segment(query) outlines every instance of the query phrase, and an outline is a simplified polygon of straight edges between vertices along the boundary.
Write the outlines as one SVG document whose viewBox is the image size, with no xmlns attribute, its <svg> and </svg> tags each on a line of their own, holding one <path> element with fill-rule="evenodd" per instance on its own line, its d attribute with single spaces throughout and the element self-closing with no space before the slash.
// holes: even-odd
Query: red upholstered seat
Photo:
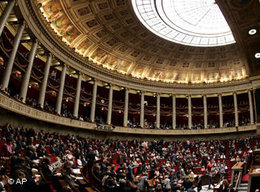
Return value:
<svg viewBox="0 0 260 192">
<path fill-rule="evenodd" d="M 55 155 L 51 155 L 50 158 L 51 163 L 55 162 L 55 158 L 58 156 Z"/>
</svg>

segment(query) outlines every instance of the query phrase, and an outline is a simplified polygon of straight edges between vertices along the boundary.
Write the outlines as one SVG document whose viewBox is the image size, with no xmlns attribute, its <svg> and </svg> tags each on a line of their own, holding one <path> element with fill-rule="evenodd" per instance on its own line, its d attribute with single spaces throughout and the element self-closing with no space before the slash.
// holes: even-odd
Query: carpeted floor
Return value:
<svg viewBox="0 0 260 192">
<path fill-rule="evenodd" d="M 244 183 L 248 182 L 249 176 L 248 174 L 245 174 L 242 178 L 241 182 Z"/>
</svg>

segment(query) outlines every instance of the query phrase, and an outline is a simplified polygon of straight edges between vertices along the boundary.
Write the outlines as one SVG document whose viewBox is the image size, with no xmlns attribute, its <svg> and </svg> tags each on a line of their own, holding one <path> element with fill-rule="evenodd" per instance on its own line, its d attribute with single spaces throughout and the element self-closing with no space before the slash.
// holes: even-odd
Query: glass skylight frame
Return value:
<svg viewBox="0 0 260 192">
<path fill-rule="evenodd" d="M 221 46 L 235 43 L 235 40 L 229 27 L 223 15 L 215 1 L 216 0 L 132 0 L 132 5 L 135 13 L 144 26 L 156 35 L 173 42 L 184 45 L 199 47 L 210 47 Z"/>
</svg>

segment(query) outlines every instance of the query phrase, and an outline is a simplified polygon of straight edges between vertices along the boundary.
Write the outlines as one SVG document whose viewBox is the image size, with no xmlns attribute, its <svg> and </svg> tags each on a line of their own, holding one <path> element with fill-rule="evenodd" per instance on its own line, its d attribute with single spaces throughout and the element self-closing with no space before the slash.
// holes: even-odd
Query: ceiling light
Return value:
<svg viewBox="0 0 260 192">
<path fill-rule="evenodd" d="M 250 29 L 248 33 L 250 35 L 255 35 L 257 31 L 256 29 Z"/>
<path fill-rule="evenodd" d="M 260 57 L 260 52 L 256 53 L 255 54 L 255 58 L 259 59 Z"/>
</svg>

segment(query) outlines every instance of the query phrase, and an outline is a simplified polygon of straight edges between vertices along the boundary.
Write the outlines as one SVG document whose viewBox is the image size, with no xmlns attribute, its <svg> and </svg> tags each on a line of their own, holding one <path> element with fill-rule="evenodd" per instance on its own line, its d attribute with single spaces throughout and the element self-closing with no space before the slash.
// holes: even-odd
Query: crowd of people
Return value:
<svg viewBox="0 0 260 192">
<path fill-rule="evenodd" d="M 228 180 L 230 175 L 229 164 L 232 161 L 242 161 L 249 162 L 252 151 L 258 147 L 260 143 L 258 139 L 252 137 L 244 139 L 201 141 L 173 141 L 167 142 L 163 140 L 144 141 L 130 140 L 94 139 L 81 137 L 74 135 L 62 135 L 54 132 L 38 131 L 21 127 L 14 128 L 11 124 L 2 127 L 0 132 L 1 158 L 1 170 L 2 181 L 0 186 L 5 187 L 7 178 L 26 178 L 27 183 L 23 185 L 20 183 L 11 184 L 11 188 L 22 191 L 33 191 L 46 189 L 50 186 L 41 178 L 40 171 L 42 172 L 43 176 L 54 182 L 54 187 L 56 187 L 55 181 L 59 175 L 66 177 L 74 187 L 78 187 L 75 170 L 80 169 L 87 165 L 87 168 L 84 173 L 93 177 L 94 181 L 101 182 L 96 186 L 105 191 L 194 191 L 195 186 L 199 190 L 201 187 L 201 179 L 205 176 L 209 177 L 209 189 L 222 179 Z"/>
<path fill-rule="evenodd" d="M 230 164 L 234 157 L 238 157 L 235 160 L 249 162 L 249 156 L 256 147 L 259 146 L 259 141 L 254 138 L 220 141 L 219 140 L 206 142 L 202 141 L 178 141 L 168 142 L 155 140 L 150 142 L 144 141 L 143 142 L 133 141 L 109 141 L 108 145 L 103 146 L 101 152 L 106 151 L 94 166 L 94 175 L 100 180 L 105 191 L 129 191 L 136 189 L 143 191 L 193 191 L 196 186 L 198 191 L 201 189 L 201 180 L 205 175 L 209 180 L 209 190 L 216 182 L 229 183 L 228 179 Z M 229 185 L 229 190 L 233 189 L 233 185 Z"/>
</svg>

